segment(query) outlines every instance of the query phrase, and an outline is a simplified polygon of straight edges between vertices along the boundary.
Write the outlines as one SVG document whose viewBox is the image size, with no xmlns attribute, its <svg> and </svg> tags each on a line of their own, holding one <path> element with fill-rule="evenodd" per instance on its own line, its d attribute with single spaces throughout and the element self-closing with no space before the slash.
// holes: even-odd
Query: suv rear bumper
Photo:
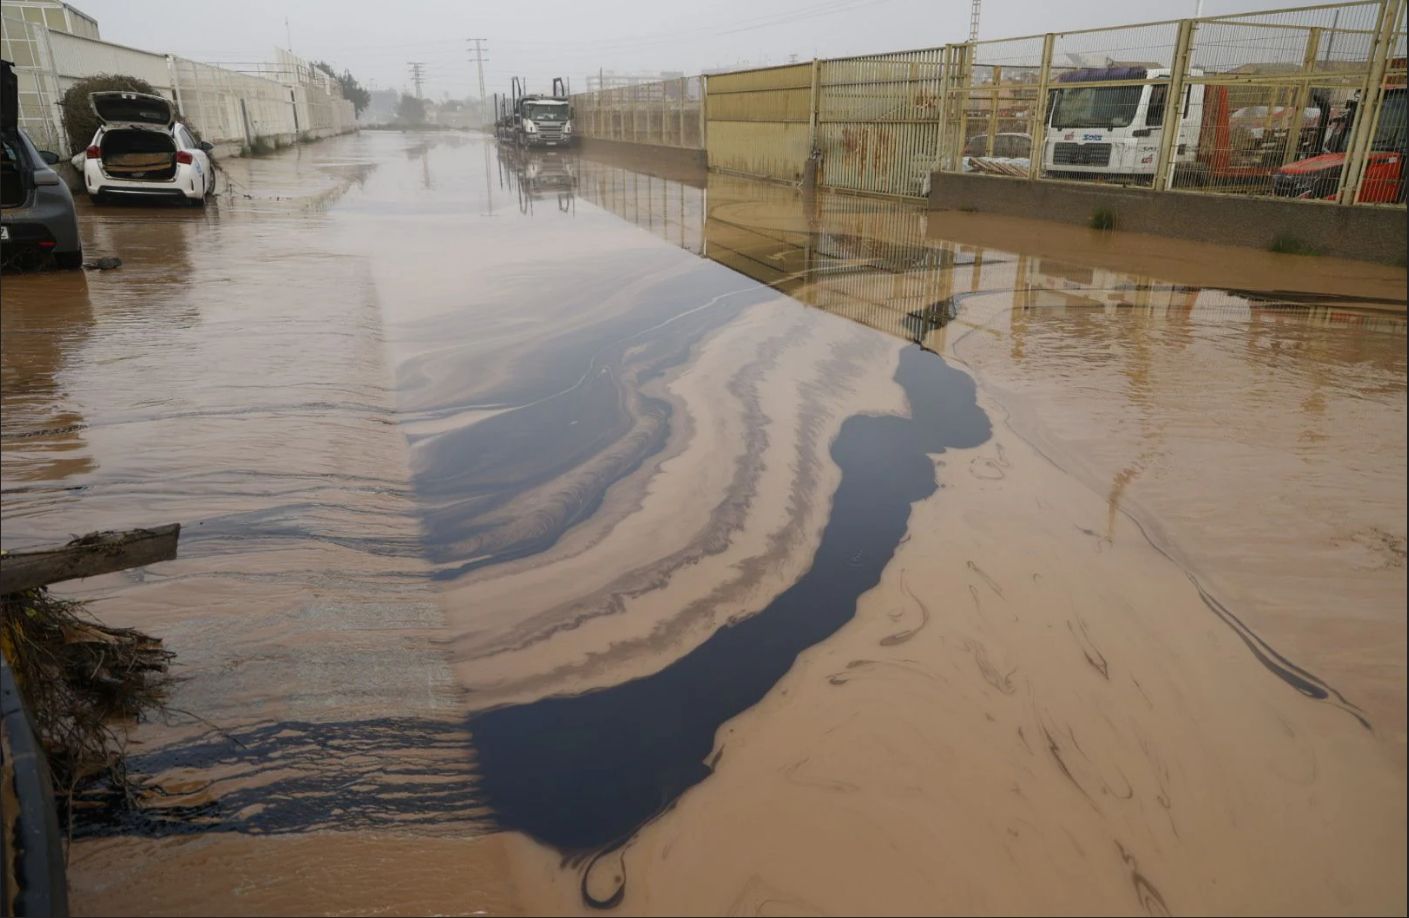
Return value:
<svg viewBox="0 0 1409 918">
<path fill-rule="evenodd" d="M 25 222 L 13 222 L 4 219 L 3 224 L 7 237 L 0 244 L 6 248 L 17 247 L 32 247 L 52 251 L 57 245 L 57 241 L 47 227 L 41 223 Z"/>
<path fill-rule="evenodd" d="M 178 186 L 168 184 L 160 187 L 144 188 L 137 188 L 127 185 L 105 185 L 89 191 L 94 196 L 101 194 L 114 197 L 153 198 L 184 199 L 193 196 Z"/>
</svg>

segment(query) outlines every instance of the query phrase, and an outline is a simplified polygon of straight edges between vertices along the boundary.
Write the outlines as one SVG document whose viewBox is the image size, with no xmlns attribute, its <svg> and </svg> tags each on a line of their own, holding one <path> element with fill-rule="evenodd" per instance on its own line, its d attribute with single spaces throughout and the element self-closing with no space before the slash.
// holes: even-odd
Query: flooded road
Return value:
<svg viewBox="0 0 1409 918">
<path fill-rule="evenodd" d="M 1403 912 L 1405 897 L 1405 273 L 1399 269 L 1090 233 L 842 196 L 811 196 L 726 176 L 653 175 L 581 156 L 511 156 L 468 136 L 363 133 L 227 166 L 229 190 L 209 213 L 112 207 L 84 211 L 87 251 L 124 259 L 120 271 L 6 278 L 2 305 L 4 547 L 56 542 L 92 529 L 183 522 L 179 561 L 69 586 L 107 620 L 160 633 L 184 666 L 169 721 L 134 731 L 133 765 L 168 788 L 142 818 L 82 826 L 70 867 L 78 912 L 569 913 L 607 905 L 623 913 Z"/>
</svg>

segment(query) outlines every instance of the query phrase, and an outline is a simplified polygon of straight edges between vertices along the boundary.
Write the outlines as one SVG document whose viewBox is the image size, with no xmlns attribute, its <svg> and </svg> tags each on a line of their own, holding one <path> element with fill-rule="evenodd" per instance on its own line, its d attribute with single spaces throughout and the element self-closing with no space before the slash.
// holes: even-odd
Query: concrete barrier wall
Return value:
<svg viewBox="0 0 1409 918">
<path fill-rule="evenodd" d="M 694 149 L 608 140 L 597 138 L 579 138 L 578 142 L 583 155 L 647 173 L 663 175 L 680 180 L 690 180 L 702 184 L 707 166 L 706 155 L 704 149 Z"/>
<path fill-rule="evenodd" d="M 1353 207 L 1246 196 L 1194 194 L 1092 184 L 1039 182 L 995 176 L 936 172 L 931 175 L 930 210 L 960 210 L 1048 220 L 1088 226 L 1098 211 L 1113 215 L 1115 229 L 1268 250 L 1279 241 L 1293 241 L 1316 253 L 1395 265 L 1406 265 L 1406 219 L 1403 207 Z"/>
</svg>

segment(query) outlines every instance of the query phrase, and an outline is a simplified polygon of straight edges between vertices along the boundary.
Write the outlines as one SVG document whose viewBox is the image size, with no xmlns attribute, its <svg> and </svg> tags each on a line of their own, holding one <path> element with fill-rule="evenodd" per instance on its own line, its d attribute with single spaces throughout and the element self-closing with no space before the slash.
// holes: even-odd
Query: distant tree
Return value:
<svg viewBox="0 0 1409 918">
<path fill-rule="evenodd" d="M 424 100 L 403 93 L 398 104 L 396 113 L 397 121 L 403 124 L 423 124 L 425 120 L 425 104 Z"/>
<path fill-rule="evenodd" d="M 347 68 L 339 75 L 331 65 L 323 61 L 315 61 L 313 66 L 334 79 L 339 85 L 343 98 L 353 103 L 356 116 L 360 115 L 367 107 L 371 100 L 371 95 L 356 79 Z"/>
<path fill-rule="evenodd" d="M 60 102 L 61 111 L 69 145 L 69 155 L 89 145 L 101 123 L 90 106 L 89 97 L 92 93 L 106 91 L 124 91 L 160 95 L 151 84 L 138 77 L 120 74 L 99 74 L 76 81 L 64 94 Z"/>
</svg>

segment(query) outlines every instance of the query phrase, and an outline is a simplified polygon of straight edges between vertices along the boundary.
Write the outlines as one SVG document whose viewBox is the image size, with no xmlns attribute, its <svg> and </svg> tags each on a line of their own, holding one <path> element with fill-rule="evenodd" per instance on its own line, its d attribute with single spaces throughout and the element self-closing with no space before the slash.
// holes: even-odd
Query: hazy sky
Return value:
<svg viewBox="0 0 1409 918">
<path fill-rule="evenodd" d="M 547 91 L 552 75 L 568 75 L 579 90 L 585 74 L 604 69 L 697 72 L 710 67 L 785 63 L 793 53 L 800 59 L 934 46 L 968 37 L 969 0 L 705 0 L 691 4 L 641 0 L 502 0 L 496 3 L 457 3 L 423 0 L 246 0 L 219 8 L 205 2 L 181 3 L 167 0 L 77 0 L 74 5 L 98 19 L 104 40 L 211 62 L 270 61 L 273 47 L 286 43 L 285 17 L 293 50 L 301 56 L 326 59 L 374 88 L 409 88 L 408 61 L 425 62 L 425 95 L 462 97 L 479 92 L 467 37 L 485 38 L 485 92 L 506 91 L 511 75 L 527 77 L 531 91 Z M 985 0 L 979 38 L 993 38 L 1191 16 L 1197 0 Z M 1286 0 L 1205 0 L 1204 15 L 1276 8 Z"/>
</svg>

